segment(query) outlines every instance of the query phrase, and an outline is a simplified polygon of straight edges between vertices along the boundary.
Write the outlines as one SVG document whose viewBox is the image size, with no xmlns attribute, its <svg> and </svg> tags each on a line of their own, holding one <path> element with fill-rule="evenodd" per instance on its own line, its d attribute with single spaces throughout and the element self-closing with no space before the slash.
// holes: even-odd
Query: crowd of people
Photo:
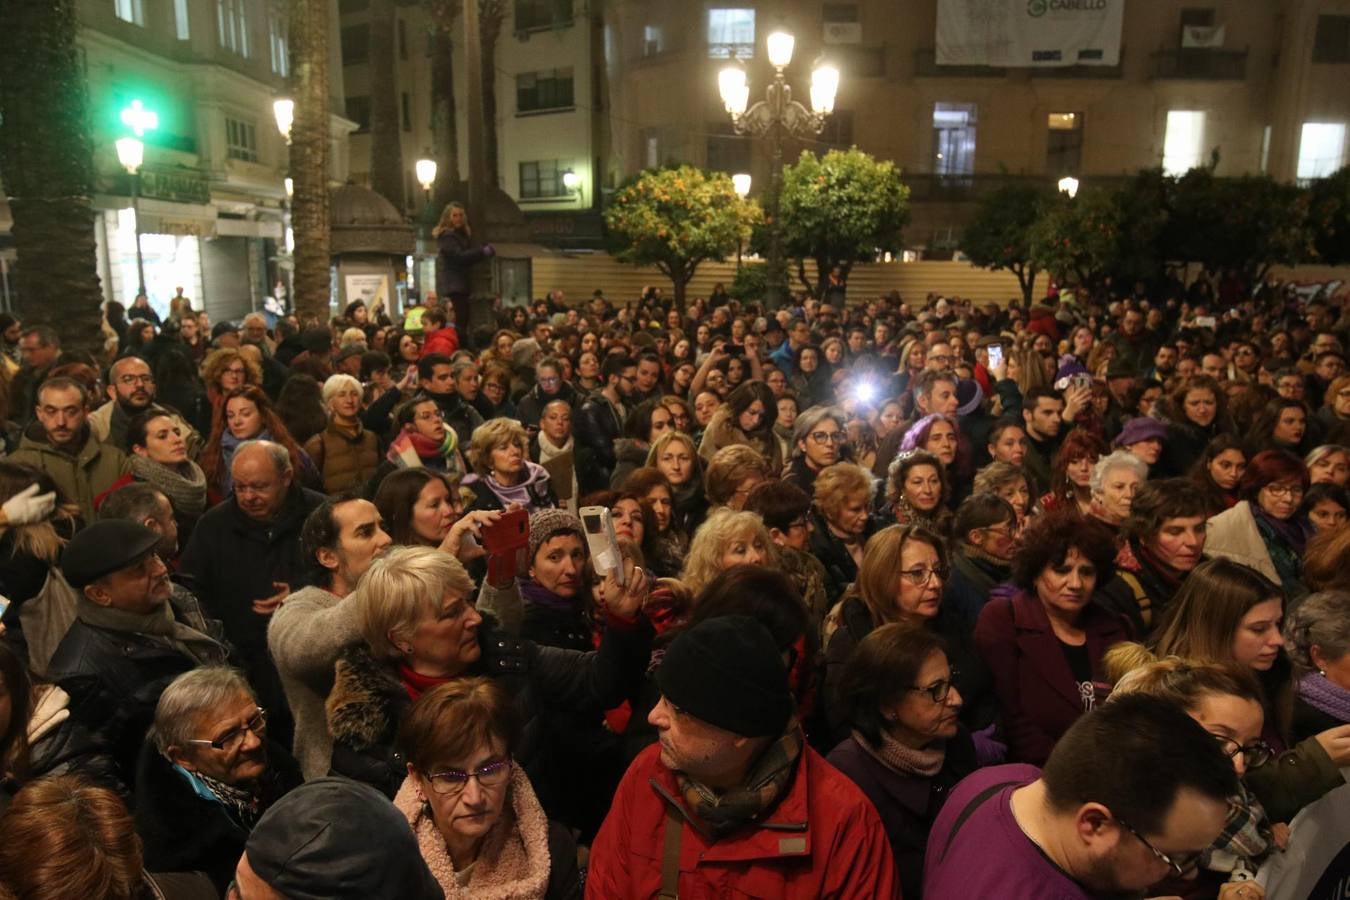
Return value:
<svg viewBox="0 0 1350 900">
<path fill-rule="evenodd" d="M 213 325 L 181 295 L 163 320 L 144 302 L 109 306 L 106 355 L 66 349 L 54 330 L 0 316 L 0 591 L 9 602 L 0 621 L 0 898 L 269 898 L 1004 897 L 1178 896 L 1262 900 L 1254 874 L 1288 844 L 1291 819 L 1342 783 L 1350 758 L 1350 393 L 1350 305 L 1268 283 L 1220 303 L 1208 273 L 1114 294 L 1058 292 L 1036 303 L 977 303 L 950 296 L 804 299 L 774 312 L 715 293 L 678 307 L 653 287 L 633 301 L 543 299 L 521 307 L 471 309 L 462 293 L 416 304 L 396 321 L 357 300 L 328 323 L 254 315 Z M 593 556 L 580 509 L 608 510 L 621 559 Z"/>
</svg>

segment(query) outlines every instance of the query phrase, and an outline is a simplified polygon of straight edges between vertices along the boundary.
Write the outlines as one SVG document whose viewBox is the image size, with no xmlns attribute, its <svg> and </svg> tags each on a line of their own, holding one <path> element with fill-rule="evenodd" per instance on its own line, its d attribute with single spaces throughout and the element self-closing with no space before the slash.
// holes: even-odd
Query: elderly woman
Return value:
<svg viewBox="0 0 1350 900">
<path fill-rule="evenodd" d="M 355 591 L 357 617 L 364 642 L 345 651 L 336 664 L 334 687 L 327 700 L 328 722 L 334 740 L 333 771 L 374 785 L 393 797 L 407 774 L 402 754 L 395 751 L 395 738 L 412 702 L 436 687 L 472 675 L 498 676 L 519 672 L 516 701 L 525 716 L 529 738 L 515 755 L 528 772 L 536 762 L 545 773 L 550 753 L 541 744 L 554 736 L 534 718 L 544 712 L 571 711 L 598 714 L 622 700 L 625 687 L 639 679 L 648 656 L 649 632 L 635 621 L 646 590 L 645 578 L 634 572 L 625 590 L 616 590 L 605 614 L 619 625 L 606 630 L 599 651 L 581 652 L 504 639 L 491 613 L 499 613 L 508 634 L 523 618 L 517 597 L 513 607 L 510 591 L 493 594 L 501 605 L 473 604 L 474 584 L 461 564 L 449 554 L 428 547 L 397 547 L 372 564 Z M 550 773 L 551 778 L 568 778 L 568 773 Z"/>
<path fill-rule="evenodd" d="M 1010 504 L 1017 514 L 1016 529 L 1020 531 L 1031 512 L 1031 493 L 1026 473 L 1020 466 L 1005 462 L 995 461 L 977 471 L 973 485 L 973 493 L 988 493 L 996 495 Z"/>
<path fill-rule="evenodd" d="M 1097 585 L 1109 579 L 1115 550 L 1111 533 L 1101 524 L 1068 511 L 1055 511 L 1034 519 L 1023 534 L 1021 549 L 1013 561 L 1013 583 L 1021 590 L 1014 596 L 991 599 L 981 612 L 973 635 L 980 655 L 993 675 L 1009 760 L 1042 766 L 1055 742 L 1080 715 L 1096 706 L 1097 684 L 1103 680 L 1102 657 L 1107 648 L 1130 637 L 1126 622 L 1093 601 Z"/>
<path fill-rule="evenodd" d="M 793 429 L 793 456 L 784 472 L 784 478 L 796 484 L 809 494 L 813 492 L 814 482 L 821 471 L 843 459 L 847 440 L 847 415 L 841 408 L 833 406 L 812 406 L 802 411 L 796 418 Z"/>
<path fill-rule="evenodd" d="M 374 473 L 380 462 L 376 436 L 361 425 L 362 385 L 352 375 L 336 374 L 325 380 L 322 390 L 323 404 L 328 416 L 327 428 L 306 441 L 305 449 L 320 473 L 324 492 L 332 494 L 352 489 L 365 483 Z"/>
<path fill-rule="evenodd" d="M 204 871 L 222 893 L 229 883 L 252 827 L 272 803 L 302 782 L 298 764 L 283 748 L 267 739 L 267 715 L 241 672 L 222 666 L 206 666 L 184 673 L 173 680 L 160 696 L 149 735 L 138 761 L 133 809 L 138 833 L 143 843 L 146 867 L 156 871 Z"/>
<path fill-rule="evenodd" d="M 695 533 L 679 579 L 684 588 L 695 596 L 723 571 L 737 565 L 777 565 L 777 550 L 758 514 L 724 508 L 714 511 Z"/>
<path fill-rule="evenodd" d="M 1117 450 L 1097 461 L 1092 470 L 1090 485 L 1092 499 L 1090 509 L 1092 517 L 1113 528 L 1119 528 L 1129 515 L 1133 498 L 1139 487 L 1148 477 L 1148 467 L 1138 456 L 1127 450 Z"/>
<path fill-rule="evenodd" d="M 668 431 L 653 441 L 645 466 L 657 468 L 665 477 L 672 491 L 673 509 L 672 527 L 684 543 L 706 516 L 708 503 L 703 491 L 702 465 L 692 438 L 682 432 Z"/>
<path fill-rule="evenodd" d="M 1350 591 L 1326 591 L 1310 595 L 1298 604 L 1285 622 L 1284 631 L 1286 648 L 1293 663 L 1297 683 L 1290 737 L 1295 741 L 1350 723 Z"/>
<path fill-rule="evenodd" d="M 876 483 L 870 472 L 853 463 L 837 463 L 824 469 L 815 481 L 815 508 L 809 551 L 825 568 L 825 591 L 830 605 L 834 604 L 857 577 L 866 542 L 877 527 L 870 513 Z"/>
<path fill-rule="evenodd" d="M 575 842 L 566 828 L 549 821 L 526 774 L 513 758 L 521 744 L 520 726 L 510 697 L 497 681 L 473 676 L 435 688 L 413 705 L 399 733 L 408 763 L 408 774 L 394 799 L 395 806 L 407 817 L 426 863 L 449 899 L 495 896 L 534 900 L 581 897 Z"/>
<path fill-rule="evenodd" d="M 887 484 L 886 500 L 897 523 L 921 525 L 941 535 L 946 533 L 951 515 L 945 505 L 949 493 L 946 470 L 937 456 L 924 450 L 908 450 L 899 452 L 889 466 Z"/>
<path fill-rule="evenodd" d="M 1331 444 L 1318 446 L 1306 455 L 1304 462 L 1309 472 L 1311 484 L 1330 483 L 1343 488 L 1347 487 L 1350 480 L 1350 447 Z"/>
<path fill-rule="evenodd" d="M 752 380 L 741 385 L 731 392 L 726 401 L 714 414 L 705 431 L 699 449 L 699 455 L 707 462 L 722 448 L 737 444 L 750 447 L 760 454 L 769 472 L 775 475 L 781 470 L 783 463 L 778 442 L 772 430 L 777 416 L 777 402 L 771 389 L 761 381 Z"/>
<path fill-rule="evenodd" d="M 752 489 L 772 477 L 765 465 L 763 456 L 752 448 L 743 444 L 733 444 L 722 448 L 713 455 L 707 467 L 704 478 L 705 494 L 712 508 L 726 507 L 735 510 L 742 509 Z"/>
<path fill-rule="evenodd" d="M 974 745 L 958 718 L 965 700 L 957 686 L 958 674 L 939 635 L 913 622 L 893 622 L 879 626 L 865 637 L 847 660 L 838 683 L 835 704 L 851 732 L 827 757 L 828 761 L 856 783 L 877 809 L 886 830 L 905 897 L 920 897 L 928 834 L 952 787 L 978 766 Z"/>
<path fill-rule="evenodd" d="M 550 485 L 550 476 L 545 468 L 529 459 L 529 440 L 525 429 L 514 419 L 496 418 L 483 423 L 474 430 L 466 455 L 471 472 L 461 483 L 474 494 L 473 509 L 504 509 L 513 504 L 532 512 L 539 509 L 557 507 L 557 501 Z"/>
<path fill-rule="evenodd" d="M 1285 451 L 1262 451 L 1251 458 L 1240 484 L 1241 502 L 1208 520 L 1206 555 L 1228 558 L 1254 569 L 1281 586 L 1287 599 L 1295 599 L 1303 593 L 1301 558 L 1311 529 L 1296 516 L 1309 483 L 1308 471 L 1299 458 Z"/>
</svg>

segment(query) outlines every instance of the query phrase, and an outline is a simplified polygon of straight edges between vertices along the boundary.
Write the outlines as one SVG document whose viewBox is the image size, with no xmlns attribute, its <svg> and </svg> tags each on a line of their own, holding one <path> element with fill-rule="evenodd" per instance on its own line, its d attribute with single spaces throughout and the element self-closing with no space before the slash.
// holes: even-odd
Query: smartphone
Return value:
<svg viewBox="0 0 1350 900">
<path fill-rule="evenodd" d="M 4 615 L 6 614 L 11 602 L 8 597 L 0 596 L 0 619 L 3 619 Z"/>
<path fill-rule="evenodd" d="M 625 582 L 623 559 L 618 544 L 609 509 L 602 506 L 588 506 L 580 509 L 580 515 L 586 535 L 588 547 L 595 571 L 603 578 L 614 572 L 615 580 L 622 586 Z"/>
<path fill-rule="evenodd" d="M 991 370 L 997 368 L 1002 365 L 1004 357 L 1002 345 L 996 344 L 990 344 L 987 349 L 988 364 L 987 368 Z"/>
<path fill-rule="evenodd" d="M 1201 317 L 1195 317 L 1194 322 L 1197 327 L 1207 328 L 1211 330 L 1215 329 L 1217 324 L 1216 318 L 1212 316 L 1205 316 Z"/>
<path fill-rule="evenodd" d="M 529 536 L 529 514 L 525 509 L 521 508 L 504 513 L 496 522 L 482 526 L 480 542 L 489 555 L 500 555 L 527 546 Z"/>
</svg>

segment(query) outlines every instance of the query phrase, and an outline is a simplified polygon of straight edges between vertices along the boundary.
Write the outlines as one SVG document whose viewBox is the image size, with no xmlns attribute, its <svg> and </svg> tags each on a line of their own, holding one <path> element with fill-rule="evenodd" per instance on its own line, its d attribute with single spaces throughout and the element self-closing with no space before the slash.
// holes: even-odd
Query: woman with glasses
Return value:
<svg viewBox="0 0 1350 900">
<path fill-rule="evenodd" d="M 302 781 L 298 764 L 283 748 L 267 739 L 267 716 L 242 673 L 224 666 L 204 666 L 178 676 L 164 690 L 156 706 L 154 720 L 137 764 L 133 809 L 137 831 L 143 843 L 146 867 L 156 871 L 204 871 L 221 892 L 229 883 L 251 829 L 270 806 Z"/>
<path fill-rule="evenodd" d="M 749 381 L 732 391 L 725 402 L 713 415 L 705 431 L 699 447 L 699 454 L 706 463 L 722 448 L 737 444 L 749 447 L 759 454 L 771 474 L 775 476 L 781 471 L 783 462 L 779 443 L 773 432 L 778 410 L 776 399 L 771 389 L 762 381 Z"/>
<path fill-rule="evenodd" d="M 860 642 L 843 667 L 835 703 L 850 733 L 827 757 L 828 761 L 856 783 L 877 809 L 887 833 L 905 898 L 920 898 L 928 833 L 952 787 L 978 766 L 973 741 L 959 718 L 965 700 L 956 684 L 957 676 L 940 636 L 914 622 L 894 622 L 877 627 Z"/>
<path fill-rule="evenodd" d="M 1097 587 L 1111 578 L 1115 535 L 1098 522 L 1061 509 L 1034 519 L 1022 534 L 1020 550 L 1013 560 L 1013 584 L 1020 590 L 1012 597 L 994 597 L 982 608 L 973 634 L 980 656 L 992 672 L 1009 761 L 1043 765 L 1055 742 L 1079 716 L 1096 706 L 1098 687 L 1103 680 L 1102 656 L 1109 647 L 1130 637 L 1126 622 L 1093 600 Z"/>
<path fill-rule="evenodd" d="M 228 395 L 246 386 L 262 387 L 262 368 L 233 348 L 223 348 L 210 352 L 204 360 L 201 368 L 203 380 L 213 409 L 218 410 Z"/>
<path fill-rule="evenodd" d="M 475 676 L 434 688 L 412 706 L 400 734 L 408 761 L 408 773 L 394 800 L 395 806 L 408 818 L 426 864 L 448 897 L 579 898 L 581 893 L 575 843 L 567 829 L 549 821 L 524 770 L 512 759 L 520 744 L 518 716 L 506 691 L 492 680 Z"/>
<path fill-rule="evenodd" d="M 996 586 L 1006 583 L 1011 575 L 1011 563 L 1021 529 L 1020 518 L 1007 500 L 997 494 L 978 491 L 964 501 L 954 515 L 952 532 L 951 571 L 945 589 L 943 604 L 952 614 L 963 619 L 967 628 L 973 630 L 980 612 L 992 596 Z"/>
<path fill-rule="evenodd" d="M 1256 454 L 1250 461 L 1240 483 L 1241 502 L 1209 520 L 1205 551 L 1209 557 L 1223 557 L 1250 567 L 1281 586 L 1286 599 L 1294 599 L 1306 592 L 1302 579 L 1302 558 L 1311 529 L 1298 513 L 1309 484 L 1309 473 L 1299 458 L 1285 451 L 1269 450 Z"/>
<path fill-rule="evenodd" d="M 1331 728 L 1295 743 L 1290 726 L 1296 691 L 1292 668 L 1280 628 L 1285 604 L 1279 588 L 1255 570 L 1226 559 L 1210 559 L 1190 574 L 1149 649 L 1159 656 L 1172 656 L 1230 666 L 1251 674 L 1261 683 L 1264 721 L 1260 736 L 1280 757 L 1275 764 L 1247 772 L 1247 783 L 1276 822 L 1289 822 L 1298 811 L 1344 781 L 1338 769 L 1350 764 L 1350 725 Z"/>
<path fill-rule="evenodd" d="M 1248 673 L 1219 664 L 1189 661 L 1173 656 L 1158 660 L 1147 654 L 1113 652 L 1107 656 L 1109 669 L 1132 667 L 1117 679 L 1108 702 L 1134 692 L 1162 698 L 1183 710 L 1207 730 L 1230 758 L 1240 779 L 1238 794 L 1229 799 L 1228 825 L 1214 845 L 1190 859 L 1170 858 L 1174 870 L 1167 880 L 1150 888 L 1151 895 L 1178 894 L 1190 897 L 1218 897 L 1227 900 L 1258 900 L 1252 880 L 1261 864 L 1284 845 L 1288 825 L 1274 825 L 1266 811 L 1245 786 L 1245 775 L 1266 765 L 1273 753 L 1260 737 L 1264 719 L 1260 687 Z"/>
<path fill-rule="evenodd" d="M 845 458 L 847 447 L 847 414 L 838 406 L 812 406 L 801 411 L 794 423 L 792 437 L 793 448 L 792 457 L 784 471 L 784 478 L 796 484 L 808 493 L 812 493 L 815 481 L 820 472 Z"/>
</svg>

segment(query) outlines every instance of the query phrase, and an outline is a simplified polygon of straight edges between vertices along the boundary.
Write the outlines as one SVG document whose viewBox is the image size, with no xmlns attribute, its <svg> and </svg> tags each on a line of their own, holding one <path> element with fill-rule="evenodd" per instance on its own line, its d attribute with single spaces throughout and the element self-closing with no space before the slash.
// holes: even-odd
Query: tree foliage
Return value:
<svg viewBox="0 0 1350 900">
<path fill-rule="evenodd" d="M 1280 183 L 1265 175 L 1217 177 L 1210 168 L 1195 168 L 1170 182 L 1167 197 L 1168 217 L 1160 250 L 1166 260 L 1199 263 L 1214 271 L 1230 268 L 1244 273 L 1252 282 L 1261 281 L 1272 264 L 1292 265 L 1310 255 L 1312 236 L 1308 226 L 1308 193 L 1294 185 Z"/>
<path fill-rule="evenodd" d="M 745 238 L 762 215 L 757 204 L 736 194 L 730 175 L 706 172 L 688 164 L 680 167 L 645 171 L 617 191 L 603 214 L 612 252 L 620 262 L 655 266 L 672 281 L 677 302 L 683 303 L 687 284 L 703 261 L 724 259 Z"/>
<path fill-rule="evenodd" d="M 780 210 L 785 255 L 797 260 L 799 281 L 816 296 L 821 296 L 831 269 L 837 264 L 846 277 L 854 262 L 872 261 L 879 251 L 899 252 L 902 230 L 909 214 L 909 189 L 902 183 L 899 170 L 892 162 L 878 160 L 856 148 L 828 151 L 822 158 L 804 150 L 796 163 L 784 170 Z M 817 266 L 817 283 L 811 284 L 805 276 L 804 260 L 813 259 Z"/>
<path fill-rule="evenodd" d="M 1090 286 L 1099 284 L 1108 276 L 1126 280 L 1153 277 L 1159 269 L 1158 242 L 1165 220 L 1165 213 L 1157 198 L 1148 191 L 1132 186 L 1118 189 L 1087 187 L 1072 199 L 1061 194 L 1044 204 L 1042 214 L 1029 233 L 1031 263 L 1060 277 L 1074 276 L 1079 284 Z"/>
<path fill-rule="evenodd" d="M 1314 182 L 1309 189 L 1308 204 L 1308 222 L 1312 244 L 1318 259 L 1322 262 L 1331 265 L 1338 265 L 1350 262 L 1350 167 L 1345 167 L 1328 177 Z"/>
<path fill-rule="evenodd" d="M 1040 269 L 1031 252 L 1031 232 L 1047 204 L 1053 200 L 1053 194 L 1047 186 L 1023 182 L 1013 182 L 994 191 L 982 199 L 974 218 L 966 228 L 960 247 L 974 265 L 995 270 L 1008 270 L 1016 276 L 1026 301 L 1032 301 L 1035 280 Z"/>
</svg>

